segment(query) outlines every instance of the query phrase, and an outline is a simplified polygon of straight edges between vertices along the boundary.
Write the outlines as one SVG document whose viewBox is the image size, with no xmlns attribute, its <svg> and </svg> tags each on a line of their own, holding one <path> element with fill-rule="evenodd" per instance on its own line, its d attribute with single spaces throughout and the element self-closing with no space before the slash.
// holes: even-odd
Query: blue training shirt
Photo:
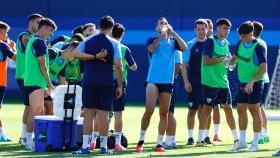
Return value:
<svg viewBox="0 0 280 158">
<path fill-rule="evenodd" d="M 175 56 L 175 50 L 179 50 L 179 46 L 177 42 L 174 38 L 167 38 L 169 39 L 162 38 L 158 46 L 154 51 L 153 53 L 149 53 L 150 60 L 150 64 L 148 72 L 147 81 L 147 82 L 152 83 L 173 83 L 174 81 L 174 76 Z M 149 38 L 146 45 L 148 46 L 157 38 Z"/>
<path fill-rule="evenodd" d="M 90 36 L 80 43 L 81 44 L 77 47 L 84 53 L 94 55 L 98 54 L 102 49 L 107 49 L 108 54 L 105 58 L 106 62 L 96 59 L 92 61 L 88 61 L 84 62 L 84 76 L 82 82 L 85 85 L 113 85 L 114 60 L 117 59 L 121 59 L 121 55 L 120 42 L 119 42 L 112 38 L 107 35 L 101 33 L 99 34 Z"/>
</svg>

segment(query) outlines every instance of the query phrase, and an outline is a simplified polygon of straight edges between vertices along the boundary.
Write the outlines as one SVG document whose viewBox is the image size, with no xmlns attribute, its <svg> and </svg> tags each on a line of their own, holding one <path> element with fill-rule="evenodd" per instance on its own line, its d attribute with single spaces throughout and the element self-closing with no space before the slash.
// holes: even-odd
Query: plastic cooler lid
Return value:
<svg viewBox="0 0 280 158">
<path fill-rule="evenodd" d="M 51 120 L 55 121 L 60 120 L 64 120 L 62 119 L 64 118 L 53 115 L 44 115 L 46 116 L 43 115 L 41 116 L 35 116 L 35 119 L 38 120 Z"/>
</svg>

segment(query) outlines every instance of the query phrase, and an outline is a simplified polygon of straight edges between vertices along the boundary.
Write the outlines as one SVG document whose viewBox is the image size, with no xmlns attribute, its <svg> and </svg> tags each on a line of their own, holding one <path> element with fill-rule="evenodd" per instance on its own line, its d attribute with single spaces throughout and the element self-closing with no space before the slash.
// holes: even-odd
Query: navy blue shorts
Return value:
<svg viewBox="0 0 280 158">
<path fill-rule="evenodd" d="M 0 86 L 0 108 L 4 99 L 6 86 L 5 88 L 5 86 Z"/>
<path fill-rule="evenodd" d="M 263 81 L 259 81 L 255 83 L 254 82 L 253 88 L 253 92 L 249 94 L 245 92 L 245 89 L 246 83 L 240 83 L 238 87 L 237 97 L 236 99 L 237 103 L 241 103 L 254 104 L 261 103 L 262 101 L 262 94 L 264 87 Z"/>
<path fill-rule="evenodd" d="M 29 95 L 34 91 L 39 89 L 43 89 L 41 87 L 37 86 L 25 86 L 24 88 L 24 92 L 26 96 L 28 99 L 23 100 L 25 101 L 24 104 L 25 105 L 29 105 Z"/>
<path fill-rule="evenodd" d="M 168 84 L 164 84 L 154 83 L 158 90 L 159 94 L 162 93 L 167 93 L 172 94 L 173 90 L 173 84 L 169 83 L 171 84 L 166 83 Z"/>
<path fill-rule="evenodd" d="M 269 83 L 264 83 L 264 86 L 262 94 L 262 100 L 261 105 L 264 105 L 265 103 L 269 88 L 270 83 L 268 82 Z"/>
<path fill-rule="evenodd" d="M 202 85 L 202 100 L 204 105 L 213 106 L 217 106 L 219 104 L 225 105 L 226 104 L 231 104 L 232 102 L 231 92 L 229 88 L 217 88 L 209 87 L 205 85 Z"/>
<path fill-rule="evenodd" d="M 95 109 L 107 111 L 111 111 L 112 109 L 113 99 L 115 95 L 114 94 L 114 89 L 113 85 L 83 85 L 82 96 L 83 108 L 93 108 Z"/>
<path fill-rule="evenodd" d="M 113 104 L 113 111 L 116 112 L 120 111 L 124 111 L 125 104 L 126 102 L 125 103 L 126 93 L 126 84 L 127 83 L 123 82 L 123 95 L 119 98 L 117 100 L 116 96 L 114 97 Z M 116 92 L 117 85 L 118 85 L 116 80 L 114 83 L 114 92 Z"/>
<path fill-rule="evenodd" d="M 169 108 L 169 112 L 175 113 L 174 112 L 174 110 L 176 102 L 176 97 L 177 91 L 176 93 L 178 86 L 178 81 L 177 83 L 178 79 L 176 78 L 174 78 L 173 89 L 173 91 L 171 99 Z"/>
<path fill-rule="evenodd" d="M 191 93 L 188 93 L 187 102 L 188 108 L 192 110 L 197 110 L 200 104 L 201 105 L 203 104 L 202 99 L 202 87 L 201 83 L 191 83 L 192 89 Z"/>
<path fill-rule="evenodd" d="M 18 79 L 16 80 L 19 88 L 22 94 L 23 100 L 23 102 L 25 106 L 29 106 L 29 96 L 25 93 L 24 86 L 24 80 L 22 79 Z"/>
</svg>

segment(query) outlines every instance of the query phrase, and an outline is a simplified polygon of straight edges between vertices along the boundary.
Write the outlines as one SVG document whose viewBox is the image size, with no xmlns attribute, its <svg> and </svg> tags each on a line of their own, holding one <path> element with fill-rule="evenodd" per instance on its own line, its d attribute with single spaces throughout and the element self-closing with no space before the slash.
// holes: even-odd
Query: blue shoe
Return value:
<svg viewBox="0 0 280 158">
<path fill-rule="evenodd" d="M 111 150 L 103 148 L 101 148 L 100 153 L 100 154 L 104 154 L 109 155 L 114 153 L 111 151 Z"/>
<path fill-rule="evenodd" d="M 278 151 L 274 154 L 272 156 L 276 157 L 280 156 L 280 150 Z"/>
<path fill-rule="evenodd" d="M 11 142 L 12 140 L 12 139 L 6 136 L 0 136 L 0 142 Z"/>
<path fill-rule="evenodd" d="M 89 148 L 83 149 L 83 148 L 76 151 L 73 151 L 72 154 L 76 155 L 89 154 L 90 154 L 90 152 Z"/>
</svg>

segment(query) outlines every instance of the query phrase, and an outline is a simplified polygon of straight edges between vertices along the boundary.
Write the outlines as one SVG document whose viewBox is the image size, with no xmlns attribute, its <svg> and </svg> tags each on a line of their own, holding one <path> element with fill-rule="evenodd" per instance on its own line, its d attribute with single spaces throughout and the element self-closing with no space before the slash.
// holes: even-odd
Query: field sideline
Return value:
<svg viewBox="0 0 280 158">
<path fill-rule="evenodd" d="M 221 143 L 217 143 L 213 146 L 204 148 L 198 148 L 193 146 L 189 147 L 186 146 L 187 129 L 186 125 L 187 109 L 181 105 L 177 108 L 175 108 L 175 116 L 177 120 L 177 130 L 176 134 L 177 148 L 176 150 L 170 150 L 165 153 L 155 153 L 152 149 L 155 145 L 157 137 L 158 113 L 158 109 L 156 109 L 149 128 L 146 135 L 146 141 L 143 153 L 135 153 L 134 148 L 138 140 L 139 135 L 140 123 L 141 118 L 144 111 L 144 104 L 129 104 L 126 109 L 123 115 L 124 121 L 124 130 L 129 142 L 128 150 L 123 152 L 114 152 L 114 155 L 110 156 L 102 156 L 98 154 L 99 150 L 98 149 L 89 155 L 83 156 L 74 156 L 69 152 L 64 152 L 38 153 L 26 151 L 17 142 L 21 131 L 21 119 L 23 108 L 23 106 L 16 104 L 6 104 L 4 103 L 2 107 L 1 115 L 6 133 L 15 141 L 8 143 L 0 143 L 0 157 L 89 157 L 121 157 L 125 158 L 132 157 L 136 157 L 138 158 L 145 157 L 209 157 L 246 158 L 244 157 L 264 158 L 269 157 L 280 148 L 280 138 L 279 136 L 280 122 L 272 121 L 268 123 L 269 134 L 271 142 L 260 146 L 261 151 L 253 153 L 245 152 L 245 150 L 235 153 L 228 153 L 227 149 L 231 147 L 233 143 L 231 132 L 226 123 L 224 112 L 222 110 L 220 133 L 221 137 L 224 141 Z M 252 120 L 249 116 L 249 127 L 247 130 L 247 141 L 252 140 L 253 135 L 252 130 Z M 197 139 L 198 120 L 196 120 L 195 133 L 194 138 Z M 277 111 L 270 111 L 267 113 L 273 114 L 280 113 Z M 213 126 L 211 126 L 210 136 L 213 137 Z M 234 109 L 235 118 L 237 122 L 237 114 L 236 109 Z"/>
</svg>

